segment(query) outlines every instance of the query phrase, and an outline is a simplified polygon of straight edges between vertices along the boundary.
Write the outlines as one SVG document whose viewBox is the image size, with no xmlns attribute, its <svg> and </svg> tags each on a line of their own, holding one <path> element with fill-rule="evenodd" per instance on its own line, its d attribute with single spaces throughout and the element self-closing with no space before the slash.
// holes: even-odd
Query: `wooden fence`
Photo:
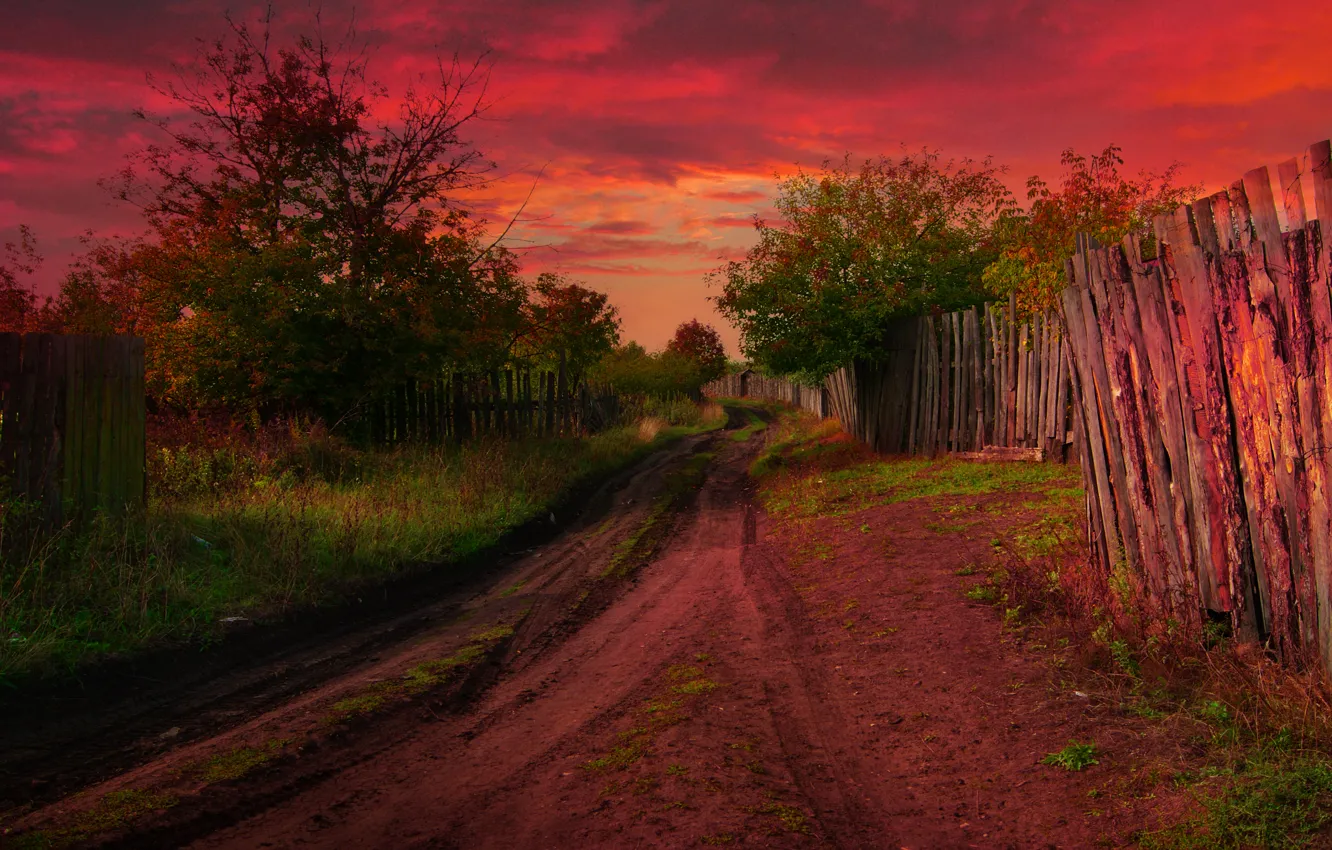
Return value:
<svg viewBox="0 0 1332 850">
<path fill-rule="evenodd" d="M 564 372 L 505 369 L 482 374 L 453 373 L 434 380 L 412 380 L 369 402 L 367 413 L 374 443 L 389 444 L 413 441 L 434 442 L 469 439 L 483 434 L 509 438 L 597 432 L 618 422 L 620 411 L 619 397 L 611 390 L 581 383 L 574 387 Z"/>
<path fill-rule="evenodd" d="M 804 385 L 784 378 L 762 376 L 749 369 L 739 373 L 728 375 L 713 381 L 703 387 L 703 395 L 715 398 L 742 398 L 746 397 L 784 402 L 822 417 L 831 416 L 831 408 L 826 387 Z"/>
<path fill-rule="evenodd" d="M 6 479 L 11 492 L 39 504 L 44 520 L 52 525 L 93 510 L 117 512 L 144 502 L 145 488 L 144 340 L 131 337 L 96 337 L 0 333 L 0 478 Z"/>
<path fill-rule="evenodd" d="M 829 375 L 822 390 L 746 373 L 727 377 L 705 389 L 708 394 L 774 398 L 805 407 L 818 415 L 836 415 L 845 430 L 878 452 L 923 455 L 978 452 L 995 447 L 1030 450 L 1027 454 L 1059 461 L 1067 460 L 1069 439 L 1069 359 L 1057 317 L 1041 317 L 1029 322 L 1017 322 L 1012 301 L 1004 308 L 993 306 L 900 321 L 891 329 L 883 352 L 873 361 L 858 361 Z"/>
<path fill-rule="evenodd" d="M 1062 295 L 1074 360 L 1076 425 L 1083 435 L 1083 463 L 1093 547 L 1102 570 L 1132 579 L 1165 617 L 1190 620 L 1207 610 L 1228 615 L 1239 633 L 1267 639 L 1285 658 L 1317 657 L 1332 671 L 1332 472 L 1327 451 L 1332 442 L 1332 272 L 1325 240 L 1332 229 L 1332 147 L 1325 141 L 1277 167 L 1276 190 L 1266 167 L 1251 171 L 1227 189 L 1154 221 L 1158 258 L 1149 259 L 1137 237 L 1104 248 L 1084 240 L 1068 266 L 1069 286 Z M 1308 217 L 1305 193 L 1313 198 L 1314 216 Z"/>
</svg>

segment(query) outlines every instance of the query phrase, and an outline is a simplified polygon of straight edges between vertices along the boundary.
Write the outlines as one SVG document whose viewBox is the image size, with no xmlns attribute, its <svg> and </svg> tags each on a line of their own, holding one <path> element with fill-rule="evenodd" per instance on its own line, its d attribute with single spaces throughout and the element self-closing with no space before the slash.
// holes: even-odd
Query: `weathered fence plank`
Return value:
<svg viewBox="0 0 1332 850">
<path fill-rule="evenodd" d="M 44 334 L 0 334 L 0 474 L 11 492 L 36 504 L 45 523 L 55 525 L 88 517 L 95 511 L 119 513 L 142 504 L 145 492 L 145 427 L 143 341 L 135 338 L 72 336 Z"/>
</svg>

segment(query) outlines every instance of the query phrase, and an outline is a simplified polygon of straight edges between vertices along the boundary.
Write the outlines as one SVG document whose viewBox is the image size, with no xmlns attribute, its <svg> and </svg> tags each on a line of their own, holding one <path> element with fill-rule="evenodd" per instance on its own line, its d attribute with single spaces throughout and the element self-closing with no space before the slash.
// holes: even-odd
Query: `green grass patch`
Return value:
<svg viewBox="0 0 1332 850">
<path fill-rule="evenodd" d="M 1291 753 L 1279 746 L 1264 748 L 1224 770 L 1212 770 L 1196 790 L 1201 812 L 1166 829 L 1140 835 L 1140 846 L 1149 850 L 1239 850 L 1243 848 L 1300 848 L 1325 845 L 1327 829 L 1332 828 L 1332 763 L 1322 753 Z"/>
<path fill-rule="evenodd" d="M 744 442 L 757 433 L 764 430 L 768 424 L 751 409 L 745 409 L 744 412 L 747 418 L 747 424 L 733 432 L 731 436 L 732 440 L 738 442 Z"/>
<path fill-rule="evenodd" d="M 646 751 L 646 745 L 640 741 L 634 741 L 614 748 L 605 755 L 585 762 L 581 767 L 590 772 L 600 772 L 623 769 L 633 764 L 643 757 Z"/>
<path fill-rule="evenodd" d="M 199 766 L 198 772 L 200 779 L 209 784 L 222 781 L 235 780 L 270 762 L 280 754 L 289 742 L 285 740 L 272 740 L 262 748 L 242 747 L 214 756 Z"/>
<path fill-rule="evenodd" d="M 1041 760 L 1043 764 L 1059 767 L 1069 771 L 1080 771 L 1091 765 L 1099 763 L 1096 757 L 1099 751 L 1095 743 L 1081 743 L 1071 740 L 1066 747 L 1059 751 L 1048 754 Z"/>
<path fill-rule="evenodd" d="M 764 507 L 771 513 L 786 520 L 841 516 L 858 512 L 874 505 L 943 497 L 971 497 L 1002 492 L 1039 492 L 1052 488 L 1066 490 L 1079 473 L 1063 465 L 1013 462 L 976 463 L 941 459 L 875 459 L 824 471 L 806 470 L 800 475 L 790 475 L 763 490 Z M 938 523 L 936 533 L 956 533 L 971 525 Z M 771 475 L 772 465 L 769 461 L 764 471 Z"/>
</svg>

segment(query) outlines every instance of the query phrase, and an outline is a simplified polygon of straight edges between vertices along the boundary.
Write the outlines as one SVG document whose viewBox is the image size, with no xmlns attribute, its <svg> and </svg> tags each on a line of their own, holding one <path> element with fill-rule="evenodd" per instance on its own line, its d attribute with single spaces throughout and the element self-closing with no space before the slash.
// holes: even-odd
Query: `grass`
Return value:
<svg viewBox="0 0 1332 850">
<path fill-rule="evenodd" d="M 148 814 L 175 806 L 179 800 L 173 795 L 133 789 L 108 792 L 94 807 L 75 816 L 68 824 L 57 829 L 36 831 L 6 839 L 5 846 L 17 850 L 45 850 L 49 848 L 61 848 L 82 843 L 96 836 L 122 828 L 131 822 Z"/>
<path fill-rule="evenodd" d="M 701 666 L 681 663 L 668 667 L 661 676 L 665 686 L 664 692 L 645 701 L 636 713 L 635 725 L 618 735 L 619 743 L 604 754 L 583 763 L 581 768 L 590 773 L 601 773 L 626 769 L 650 753 L 657 734 L 663 729 L 682 722 L 698 697 L 705 695 L 721 686 L 709 678 Z M 689 768 L 674 763 L 665 770 L 668 775 L 685 776 Z"/>
<path fill-rule="evenodd" d="M 811 831 L 805 812 L 797 807 L 785 804 L 769 803 L 759 808 L 757 812 L 775 817 L 787 831 L 794 833 L 808 835 Z"/>
<path fill-rule="evenodd" d="M 151 496 L 146 511 L 127 519 L 96 517 L 89 525 L 44 536 L 24 535 L 25 507 L 15 503 L 0 503 L 0 686 L 17 687 L 26 677 L 65 674 L 102 656 L 134 652 L 162 642 L 208 642 L 222 636 L 230 619 L 269 619 L 291 610 L 335 603 L 408 571 L 455 562 L 491 547 L 507 530 L 545 515 L 578 483 L 603 476 L 682 436 L 721 425 L 722 409 L 710 404 L 707 418 L 695 407 L 695 424 L 665 425 L 645 442 L 634 425 L 587 437 L 506 442 L 479 440 L 463 447 L 412 446 L 389 451 L 360 451 L 315 434 L 287 438 L 278 448 L 262 444 L 161 448 L 150 452 Z"/>
<path fill-rule="evenodd" d="M 513 625 L 500 623 L 471 635 L 468 643 L 446 657 L 424 661 L 409 669 L 401 678 L 372 683 L 357 693 L 343 699 L 333 705 L 325 722 L 336 723 L 374 713 L 399 700 L 425 693 L 454 679 L 459 672 L 485 657 L 487 653 L 514 633 Z"/>
<path fill-rule="evenodd" d="M 765 429 L 767 426 L 766 422 L 761 418 L 751 409 L 745 407 L 744 412 L 747 418 L 747 424 L 733 432 L 731 439 L 737 442 L 745 442 L 753 435 Z"/>
<path fill-rule="evenodd" d="M 980 463 L 947 459 L 880 459 L 838 433 L 836 423 L 816 422 L 794 415 L 780 416 L 768 446 L 753 462 L 749 473 L 764 483 L 761 493 L 765 509 L 779 520 L 793 521 L 850 515 L 876 505 L 943 497 L 964 498 L 1004 492 L 1032 492 L 1055 493 L 1064 501 L 1080 481 L 1079 471 L 1062 465 L 1013 462 Z M 956 532 L 958 526 L 939 523 L 938 533 Z"/>
<path fill-rule="evenodd" d="M 1081 743 L 1071 740 L 1068 745 L 1061 750 L 1048 754 L 1043 758 L 1042 763 L 1048 765 L 1056 766 L 1069 771 L 1080 771 L 1091 765 L 1099 763 L 1096 757 L 1099 751 L 1097 745 L 1093 743 Z"/>
<path fill-rule="evenodd" d="M 288 742 L 284 740 L 269 741 L 263 748 L 241 747 L 212 757 L 200 767 L 198 773 L 201 780 L 208 784 L 238 779 L 271 761 L 282 752 Z"/>
<path fill-rule="evenodd" d="M 1140 845 L 1147 850 L 1203 850 L 1207 848 L 1303 848 L 1325 838 L 1332 821 L 1332 765 L 1324 755 L 1283 752 L 1267 748 L 1235 768 L 1212 773 L 1198 795 L 1200 811 L 1178 824 L 1140 836 Z"/>
</svg>

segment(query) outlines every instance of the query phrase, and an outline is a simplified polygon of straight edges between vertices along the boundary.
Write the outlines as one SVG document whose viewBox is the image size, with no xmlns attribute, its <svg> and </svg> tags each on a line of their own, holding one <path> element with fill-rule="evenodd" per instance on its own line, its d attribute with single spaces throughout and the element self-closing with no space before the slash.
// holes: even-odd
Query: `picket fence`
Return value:
<svg viewBox="0 0 1332 850">
<path fill-rule="evenodd" d="M 513 438 L 599 432 L 619 421 L 621 400 L 611 388 L 571 382 L 564 370 L 503 369 L 480 374 L 453 373 L 434 379 L 411 379 L 368 401 L 364 414 L 369 421 L 372 440 L 378 445 L 411 442 L 461 441 L 484 435 Z"/>
</svg>

